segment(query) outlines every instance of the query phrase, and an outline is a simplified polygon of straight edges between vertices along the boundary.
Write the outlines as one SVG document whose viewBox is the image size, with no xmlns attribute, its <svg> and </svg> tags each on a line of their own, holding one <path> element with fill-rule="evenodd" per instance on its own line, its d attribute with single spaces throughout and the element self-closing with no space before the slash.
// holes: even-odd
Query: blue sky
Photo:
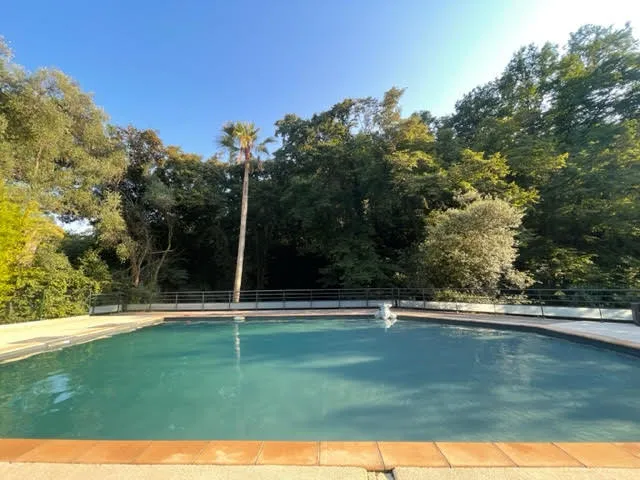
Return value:
<svg viewBox="0 0 640 480">
<path fill-rule="evenodd" d="M 31 70 L 41 66 L 56 66 L 75 78 L 109 114 L 113 123 L 156 129 L 167 144 L 179 145 L 186 151 L 208 156 L 218 149 L 214 140 L 226 120 L 254 120 L 265 134 L 273 134 L 273 123 L 290 112 L 304 117 L 326 109 L 345 97 L 380 96 L 393 85 L 408 88 L 402 102 L 404 114 L 427 108 L 439 116 L 451 112 L 457 99 L 468 90 L 497 76 L 519 45 L 549 41 L 564 43 L 569 33 L 584 23 L 617 24 L 631 21 L 640 37 L 640 0 L 527 0 L 462 1 L 400 0 L 238 0 L 216 1 L 175 0 L 81 1 L 19 0 L 3 4 L 0 20 L 0 31 L 14 51 L 16 61 Z"/>
</svg>

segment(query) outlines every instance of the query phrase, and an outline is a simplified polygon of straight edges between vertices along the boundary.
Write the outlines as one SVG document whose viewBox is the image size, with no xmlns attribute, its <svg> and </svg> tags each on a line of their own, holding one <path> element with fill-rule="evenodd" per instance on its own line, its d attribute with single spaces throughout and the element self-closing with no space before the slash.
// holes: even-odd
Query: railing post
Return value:
<svg viewBox="0 0 640 480">
<path fill-rule="evenodd" d="M 541 296 L 541 292 L 542 291 L 538 290 L 538 301 L 542 318 L 544 318 L 544 308 Z"/>
<path fill-rule="evenodd" d="M 428 310 L 427 302 L 438 298 L 439 289 L 427 288 L 402 288 L 398 287 L 368 288 L 354 289 L 302 289 L 291 291 L 281 289 L 268 291 L 254 290 L 254 308 L 260 308 L 261 302 L 277 304 L 276 297 L 281 299 L 282 308 L 288 308 L 287 302 L 299 303 L 305 308 L 314 308 L 314 302 L 329 300 L 325 303 L 336 302 L 336 309 L 347 308 L 351 300 L 362 301 L 360 295 L 364 295 L 365 307 L 372 308 L 372 300 L 383 298 L 392 300 L 396 307 L 407 305 L 420 309 Z M 557 305 L 575 307 L 590 307 L 596 314 L 591 318 L 606 322 L 610 315 L 607 309 L 618 306 L 621 300 L 614 296 L 621 295 L 618 290 L 552 289 L 519 289 L 517 293 L 523 297 L 523 304 L 539 307 L 538 317 L 546 318 L 545 306 L 552 309 Z M 111 308 L 116 307 L 116 312 L 126 312 L 129 301 L 138 302 L 143 312 L 157 308 L 157 301 L 168 310 L 169 298 L 173 296 L 174 310 L 180 311 L 181 302 L 192 303 L 194 309 L 199 294 L 202 312 L 206 310 L 208 300 L 212 298 L 220 306 L 224 301 L 224 291 L 213 291 L 209 292 L 202 290 L 200 294 L 196 292 L 149 293 L 146 300 L 143 295 L 130 296 L 126 291 L 118 291 L 107 294 L 96 294 L 88 290 L 85 296 L 90 316 L 96 314 L 97 308 L 108 304 Z M 491 304 L 485 312 L 504 313 L 502 309 L 498 309 L 513 293 L 509 288 L 491 293 L 482 293 L 482 302 Z M 47 301 L 46 290 L 33 298 L 31 316 L 35 319 L 45 318 L 47 314 L 46 307 Z M 464 299 L 449 299 L 456 312 L 461 313 L 466 311 Z M 631 299 L 637 298 L 640 294 L 640 290 L 619 290 Z M 232 291 L 228 291 L 227 310 L 232 310 L 234 306 Z M 244 291 L 245 299 L 251 295 L 250 291 Z M 469 293 L 469 289 L 461 290 L 457 293 Z M 309 306 L 304 307 L 304 301 L 309 301 Z M 558 298 L 554 293 L 563 293 Z M 306 292 L 307 300 L 303 300 Z"/>
</svg>

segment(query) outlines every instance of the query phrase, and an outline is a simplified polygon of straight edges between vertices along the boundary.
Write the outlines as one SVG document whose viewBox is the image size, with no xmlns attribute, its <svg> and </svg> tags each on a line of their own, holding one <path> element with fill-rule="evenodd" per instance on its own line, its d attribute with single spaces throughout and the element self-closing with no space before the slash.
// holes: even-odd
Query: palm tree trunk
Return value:
<svg viewBox="0 0 640 480">
<path fill-rule="evenodd" d="M 237 258 L 233 294 L 233 302 L 239 302 L 242 278 L 244 256 L 246 233 L 246 228 L 248 208 L 248 190 L 249 182 L 250 160 L 245 154 L 245 164 L 242 191 L 240 228 L 239 235 Z"/>
</svg>

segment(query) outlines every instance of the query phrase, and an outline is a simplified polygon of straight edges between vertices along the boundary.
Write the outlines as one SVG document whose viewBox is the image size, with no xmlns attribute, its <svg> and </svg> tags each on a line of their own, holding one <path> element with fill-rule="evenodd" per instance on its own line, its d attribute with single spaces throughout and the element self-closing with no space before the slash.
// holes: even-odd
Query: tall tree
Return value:
<svg viewBox="0 0 640 480">
<path fill-rule="evenodd" d="M 131 284 L 133 288 L 141 287 L 146 279 L 146 286 L 156 290 L 158 275 L 172 248 L 175 223 L 173 191 L 163 182 L 160 173 L 168 158 L 167 149 L 153 130 L 139 130 L 132 127 L 117 129 L 116 134 L 127 155 L 127 167 L 124 175 L 112 185 L 105 198 L 98 230 L 103 243 L 114 247 L 121 260 L 129 262 Z"/>
<path fill-rule="evenodd" d="M 223 132 L 219 141 L 221 146 L 228 150 L 231 159 L 235 157 L 237 163 L 244 163 L 244 170 L 241 203 L 240 225 L 233 292 L 233 302 L 239 302 L 242 279 L 246 233 L 249 190 L 249 178 L 253 154 L 259 162 L 259 154 L 268 154 L 267 145 L 274 140 L 268 138 L 258 143 L 259 128 L 249 122 L 229 122 L 223 126 Z"/>
<path fill-rule="evenodd" d="M 75 81 L 57 70 L 39 69 L 31 74 L 13 62 L 11 52 L 0 37 L 0 322 L 32 319 L 86 312 L 85 300 L 90 291 L 95 293 L 108 283 L 104 270 L 105 265 L 99 256 L 90 257 L 80 253 L 81 260 L 73 266 L 62 247 L 61 239 L 66 234 L 59 224 L 73 220 L 87 220 L 93 222 L 101 215 L 103 186 L 121 175 L 124 165 L 124 155 L 117 142 L 112 137 L 105 113 L 95 105 L 91 96 L 83 92 Z M 100 282 L 93 282 L 93 273 L 100 271 L 103 278 Z"/>
<path fill-rule="evenodd" d="M 75 81 L 58 70 L 40 69 L 32 73 L 25 72 L 20 66 L 12 62 L 10 52 L 0 39 L 0 173 L 8 187 L 24 196 L 26 201 L 36 201 L 41 209 L 65 220 L 95 217 L 100 209 L 99 186 L 118 177 L 123 170 L 125 158 L 117 142 L 111 137 L 105 113 L 95 105 L 91 96 L 81 90 Z"/>
</svg>

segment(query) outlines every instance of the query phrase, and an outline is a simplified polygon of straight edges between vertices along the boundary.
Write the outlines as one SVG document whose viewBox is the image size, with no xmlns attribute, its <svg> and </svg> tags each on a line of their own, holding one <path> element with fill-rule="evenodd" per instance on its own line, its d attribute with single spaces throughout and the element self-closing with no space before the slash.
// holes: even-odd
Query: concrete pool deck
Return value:
<svg viewBox="0 0 640 480">
<path fill-rule="evenodd" d="M 73 317 L 0 325 L 0 363 L 15 360 L 36 354 L 67 347 L 74 344 L 83 343 L 117 334 L 122 333 L 163 322 L 164 314 L 151 314 L 143 313 L 131 315 L 93 316 L 88 315 Z"/>
<path fill-rule="evenodd" d="M 125 465 L 53 464 L 43 463 L 21 464 L 0 462 L 0 477 L 4 480 L 23 480 L 27 478 L 34 480 L 62 479 L 67 480 L 120 480 L 124 479 L 139 480 L 281 480 L 285 479 L 306 480 L 369 480 L 366 470 L 354 467 L 331 467 L 227 466 L 203 465 Z"/>
<path fill-rule="evenodd" d="M 0 477 L 4 480 L 22 480 L 26 478 L 33 480 L 67 479 L 72 480 L 119 480 L 123 479 L 140 480 L 280 480 L 288 479 L 301 480 L 488 480 L 637 480 L 637 470 L 629 469 L 610 469 L 602 468 L 581 470 L 561 468 L 448 469 L 418 468 L 400 468 L 393 470 L 393 477 L 387 473 L 376 473 L 353 467 L 241 467 L 178 465 L 144 465 L 138 466 L 114 465 L 36 464 L 22 464 L 0 463 Z"/>
<path fill-rule="evenodd" d="M 640 466 L 640 443 L 558 443 L 369 442 L 175 441 L 131 441 L 36 439 L 8 439 L 0 439 L 0 478 L 190 478 L 259 479 L 294 478 L 298 479 L 377 480 L 366 472 L 393 471 L 397 480 L 512 478 L 622 479 L 638 478 Z M 375 309 L 354 310 L 250 311 L 212 312 L 156 312 L 77 317 L 0 326 L 0 362 L 12 361 L 32 355 L 129 331 L 163 322 L 165 318 L 187 317 L 193 320 L 204 317 L 260 316 L 371 315 Z M 630 352 L 640 352 L 640 326 L 615 322 L 577 321 L 483 314 L 431 312 L 395 309 L 403 318 L 493 328 L 516 328 L 614 347 Z M 151 473 L 149 465 L 162 466 Z"/>
</svg>

